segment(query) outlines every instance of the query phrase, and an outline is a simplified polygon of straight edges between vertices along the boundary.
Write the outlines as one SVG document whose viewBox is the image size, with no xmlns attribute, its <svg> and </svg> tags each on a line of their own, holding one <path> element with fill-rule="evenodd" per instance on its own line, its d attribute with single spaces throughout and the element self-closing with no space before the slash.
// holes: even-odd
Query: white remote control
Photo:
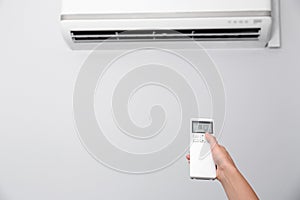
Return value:
<svg viewBox="0 0 300 200">
<path fill-rule="evenodd" d="M 191 119 L 191 143 L 192 141 L 190 148 L 190 178 L 195 179 L 214 180 L 216 177 L 216 167 L 214 162 L 212 156 L 210 149 L 210 144 L 206 141 L 205 134 L 206 133 L 214 134 L 213 133 L 213 129 L 214 129 L 213 125 L 214 123 L 212 119 L 194 118 L 196 119 Z"/>
</svg>

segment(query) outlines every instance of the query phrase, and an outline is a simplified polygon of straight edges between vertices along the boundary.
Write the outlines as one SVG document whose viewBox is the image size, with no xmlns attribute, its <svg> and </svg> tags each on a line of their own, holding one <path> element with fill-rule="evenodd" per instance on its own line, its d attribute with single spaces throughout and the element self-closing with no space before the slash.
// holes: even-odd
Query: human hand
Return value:
<svg viewBox="0 0 300 200">
<path fill-rule="evenodd" d="M 231 157 L 227 151 L 223 146 L 219 145 L 215 137 L 208 133 L 205 134 L 206 139 L 210 145 L 211 149 L 212 156 L 217 168 L 217 178 L 222 184 L 227 196 L 229 200 L 239 200 L 243 199 L 252 200 L 257 200 L 259 199 L 255 192 L 247 181 L 239 171 L 236 167 Z M 190 161 L 190 154 L 185 157 Z"/>
<path fill-rule="evenodd" d="M 224 146 L 219 145 L 215 137 L 208 133 L 205 134 L 206 139 L 210 145 L 211 149 L 212 156 L 215 163 L 217 167 L 217 178 L 220 182 L 224 176 L 224 171 L 228 169 L 234 169 L 236 168 L 234 163 L 231 157 L 227 151 Z M 190 155 L 187 155 L 186 157 L 189 162 L 190 159 Z"/>
</svg>

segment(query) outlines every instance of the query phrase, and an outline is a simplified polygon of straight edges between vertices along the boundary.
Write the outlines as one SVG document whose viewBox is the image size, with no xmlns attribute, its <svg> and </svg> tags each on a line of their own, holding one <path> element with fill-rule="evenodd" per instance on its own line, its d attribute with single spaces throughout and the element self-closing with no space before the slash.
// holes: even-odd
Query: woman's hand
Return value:
<svg viewBox="0 0 300 200">
<path fill-rule="evenodd" d="M 217 171 L 217 178 L 221 183 L 226 193 L 229 200 L 258 200 L 258 198 L 251 186 L 239 171 L 235 165 L 231 157 L 227 151 L 223 146 L 219 145 L 215 137 L 208 133 L 206 133 L 205 138 L 209 142 L 213 159 L 216 165 Z M 185 157 L 190 161 L 190 154 Z"/>
<path fill-rule="evenodd" d="M 227 151 L 224 146 L 219 145 L 215 137 L 208 133 L 205 134 L 206 139 L 210 145 L 211 149 L 212 156 L 217 168 L 217 179 L 221 181 L 224 174 L 223 173 L 224 169 L 229 168 L 233 169 L 236 168 L 234 163 L 231 157 Z M 190 155 L 187 155 L 186 157 L 189 162 L 190 159 Z"/>
</svg>

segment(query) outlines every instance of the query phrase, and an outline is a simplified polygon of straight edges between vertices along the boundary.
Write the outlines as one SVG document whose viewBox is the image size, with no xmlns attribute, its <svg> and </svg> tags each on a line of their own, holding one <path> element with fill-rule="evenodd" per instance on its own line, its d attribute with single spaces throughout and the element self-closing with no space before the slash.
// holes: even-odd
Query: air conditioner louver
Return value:
<svg viewBox="0 0 300 200">
<path fill-rule="evenodd" d="M 191 29 L 169 30 L 130 30 L 126 31 L 116 30 L 74 30 L 70 32 L 73 42 L 78 43 L 86 43 L 90 42 L 93 43 L 102 42 L 106 40 L 110 42 L 117 41 L 119 42 L 126 41 L 181 41 L 191 40 L 199 41 L 228 41 L 259 40 L 261 28 L 228 28 L 226 29 Z"/>
</svg>

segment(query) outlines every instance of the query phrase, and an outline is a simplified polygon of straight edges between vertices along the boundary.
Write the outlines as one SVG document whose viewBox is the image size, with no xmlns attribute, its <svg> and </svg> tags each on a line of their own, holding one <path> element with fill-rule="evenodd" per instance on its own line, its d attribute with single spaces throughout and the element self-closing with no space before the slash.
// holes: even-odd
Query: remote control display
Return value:
<svg viewBox="0 0 300 200">
<path fill-rule="evenodd" d="M 195 121 L 193 121 L 192 124 L 192 132 L 195 133 L 203 133 L 203 134 L 208 132 L 209 133 L 213 133 L 213 122 L 196 121 Z"/>
</svg>

